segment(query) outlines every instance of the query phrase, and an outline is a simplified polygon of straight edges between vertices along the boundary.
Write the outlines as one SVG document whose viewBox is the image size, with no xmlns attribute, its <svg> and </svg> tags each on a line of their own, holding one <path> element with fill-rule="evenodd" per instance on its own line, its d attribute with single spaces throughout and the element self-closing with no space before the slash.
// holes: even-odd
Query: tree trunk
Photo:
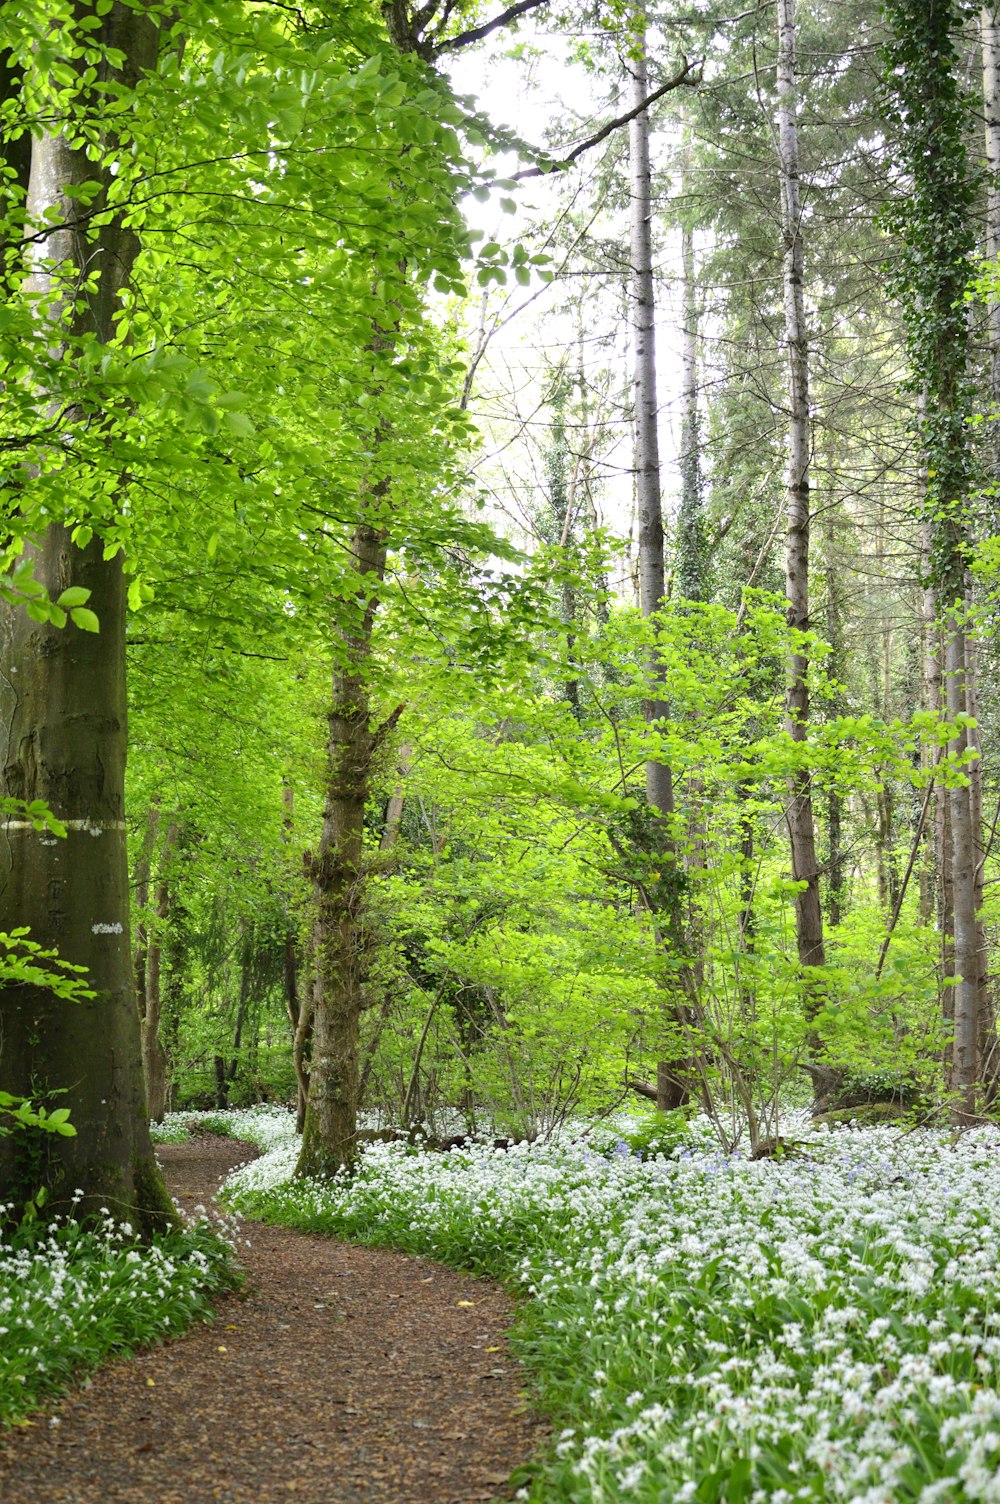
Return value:
<svg viewBox="0 0 1000 1504">
<path fill-rule="evenodd" d="M 949 789 L 948 813 L 950 818 L 954 907 L 954 962 L 957 980 L 954 985 L 954 1018 L 952 1088 L 956 1095 L 955 1117 L 961 1123 L 970 1121 L 975 1115 L 979 1022 L 979 972 L 976 891 L 977 850 L 972 815 L 971 787 L 967 784 Z M 966 650 L 963 591 L 961 605 L 952 609 L 947 619 L 945 641 L 945 689 L 947 714 L 950 722 L 967 713 Z M 968 731 L 962 726 L 949 743 L 949 751 L 961 758 L 968 746 Z"/>
<path fill-rule="evenodd" d="M 307 1041 L 304 1037 L 300 1050 L 295 1050 L 301 1024 L 304 1028 L 303 1006 L 299 990 L 298 949 L 297 928 L 290 915 L 286 920 L 283 950 L 283 990 L 292 1037 L 293 1057 L 296 1073 L 296 1120 L 297 1132 L 301 1133 L 304 1123 L 308 1086 L 308 1081 L 303 1068 L 303 1054 Z M 285 783 L 283 787 L 283 841 L 286 847 L 291 845 L 294 832 L 294 792 L 291 784 Z"/>
<path fill-rule="evenodd" d="M 809 628 L 809 554 L 810 540 L 808 340 L 804 304 L 804 252 L 802 235 L 798 153 L 795 0 L 778 0 L 778 137 L 784 265 L 783 275 L 785 336 L 788 354 L 788 441 L 786 583 L 789 628 L 805 633 Z M 793 880 L 804 885 L 795 900 L 797 950 L 804 983 L 806 1017 L 812 1017 L 818 1006 L 821 987 L 814 970 L 826 964 L 810 774 L 805 766 L 790 776 L 788 818 Z M 794 742 L 805 748 L 809 733 L 808 653 L 803 645 L 790 650 L 785 704 L 787 732 Z"/>
<path fill-rule="evenodd" d="M 100 633 L 37 624 L 19 610 L 3 608 L 0 629 L 0 756 L 4 793 L 17 799 L 42 799 L 68 828 L 67 838 L 56 841 L 17 818 L 6 822 L 2 853 L 0 926 L 28 925 L 34 941 L 57 948 L 66 960 L 87 967 L 95 998 L 80 1004 L 59 1003 L 42 989 L 7 985 L 0 996 L 3 1033 L 0 1088 L 69 1109 L 76 1137 L 45 1136 L 45 1168 L 38 1166 L 38 1139 L 19 1133 L 0 1139 L 0 1197 L 17 1201 L 48 1181 L 53 1210 L 67 1210 L 75 1189 L 85 1192 L 74 1215 L 85 1216 L 104 1204 L 145 1232 L 175 1216 L 153 1156 L 146 1119 L 131 945 L 124 802 L 126 740 L 125 589 L 120 559 L 105 560 L 99 538 L 80 549 L 69 540 L 73 519 L 52 523 L 28 544 L 37 576 L 54 598 L 71 585 L 90 591 L 88 607 L 99 616 Z M 27 291 L 38 298 L 53 324 L 53 345 L 87 334 L 102 343 L 110 340 L 118 295 L 138 249 L 135 237 L 115 218 L 95 232 L 93 208 L 67 192 L 101 173 L 68 124 L 63 135 L 43 131 L 33 139 L 27 209 L 30 224 L 52 226 L 27 249 Z M 158 32 L 143 8 L 116 2 L 89 36 L 98 46 L 120 48 L 122 61 L 110 79 L 127 90 L 155 61 Z M 92 19 L 91 6 L 80 3 L 73 10 Z M 74 345 L 66 344 L 63 358 L 73 360 Z"/>
<path fill-rule="evenodd" d="M 352 1161 L 356 1145 L 360 1021 L 363 1004 L 359 926 L 365 885 L 362 868 L 364 811 L 370 785 L 372 758 L 382 734 L 392 728 L 388 724 L 379 732 L 372 732 L 367 678 L 378 598 L 375 592 L 384 575 L 386 556 L 385 533 L 362 519 L 354 529 L 351 550 L 355 570 L 367 595 L 354 628 L 346 631 L 338 619 L 332 625 L 345 650 L 333 672 L 324 817 L 318 854 L 307 859 L 315 901 L 314 954 L 316 977 L 308 1098 L 297 1170 L 298 1175 L 329 1176 Z M 367 500 L 380 500 L 389 487 L 382 482 Z"/>
<path fill-rule="evenodd" d="M 987 189 L 985 254 L 992 263 L 1000 260 L 1000 13 L 995 3 L 986 3 L 980 12 Z M 1000 413 L 1000 300 L 995 295 L 990 297 L 987 305 L 990 370 L 990 395 L 993 408 Z M 994 483 L 1000 480 L 1000 421 L 990 424 L 992 466 Z"/>
<path fill-rule="evenodd" d="M 665 603 L 664 539 L 661 502 L 655 340 L 655 304 L 652 263 L 649 113 L 643 109 L 630 123 L 631 266 L 634 339 L 634 465 L 638 516 L 640 608 L 645 619 L 653 618 Z M 683 967 L 685 949 L 676 844 L 672 827 L 675 809 L 672 769 L 663 759 L 648 758 L 645 765 L 647 802 L 653 814 L 653 837 L 662 877 L 656 884 L 658 917 L 662 917 L 669 961 Z M 689 1100 L 684 1052 L 681 1047 L 673 1059 L 657 1065 L 658 1106 L 669 1111 Z M 634 13 L 635 54 L 630 58 L 632 106 L 638 105 L 648 96 L 645 15 L 640 6 Z M 654 645 L 647 662 L 648 695 L 643 708 L 647 724 L 654 727 L 668 716 L 662 663 Z M 666 1010 L 668 1023 L 685 1028 L 687 1011 L 680 986 L 675 978 L 667 986 L 673 997 Z"/>
<path fill-rule="evenodd" d="M 688 224 L 684 224 L 681 233 L 682 270 L 683 286 L 681 414 L 679 466 L 681 485 L 677 530 L 677 575 L 679 594 L 686 599 L 705 602 L 707 596 L 707 565 L 701 459 L 698 364 L 699 316 L 693 232 Z"/>
<path fill-rule="evenodd" d="M 154 1122 L 162 1121 L 166 1104 L 168 1069 L 167 1055 L 160 1036 L 161 1012 L 161 960 L 163 952 L 164 934 L 170 911 L 169 864 L 177 836 L 177 824 L 170 822 L 160 855 L 160 871 L 156 888 L 152 928 L 148 941 L 144 982 L 144 1007 L 141 1026 L 142 1057 L 149 1117 Z"/>
<path fill-rule="evenodd" d="M 404 807 L 405 795 L 405 781 L 409 774 L 413 749 L 410 744 L 404 744 L 400 749 L 398 761 L 399 781 L 393 790 L 387 803 L 384 825 L 380 841 L 380 849 L 384 854 L 392 851 L 398 839 Z"/>
<path fill-rule="evenodd" d="M 150 807 L 140 846 L 133 869 L 132 884 L 136 914 L 133 964 L 135 976 L 136 995 L 140 1013 L 146 990 L 146 973 L 149 925 L 148 921 L 149 889 L 153 856 L 159 823 L 159 804 L 155 799 Z"/>
</svg>

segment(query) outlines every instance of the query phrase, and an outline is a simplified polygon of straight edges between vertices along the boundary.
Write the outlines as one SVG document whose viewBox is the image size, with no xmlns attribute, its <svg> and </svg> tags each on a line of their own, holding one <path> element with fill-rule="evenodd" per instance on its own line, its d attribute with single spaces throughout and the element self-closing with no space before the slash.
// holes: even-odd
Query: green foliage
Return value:
<svg viewBox="0 0 1000 1504">
<path fill-rule="evenodd" d="M 628 1128 L 622 1135 L 622 1140 L 632 1152 L 642 1159 L 651 1159 L 659 1155 L 670 1157 L 674 1151 L 689 1141 L 689 1114 L 684 1108 L 670 1111 L 645 1112 L 641 1117 L 637 1126 Z"/>
<path fill-rule="evenodd" d="M 26 985 L 42 989 L 67 1002 L 76 1002 L 95 996 L 84 980 L 86 968 L 64 960 L 51 948 L 47 948 L 30 939 L 30 930 L 20 926 L 9 933 L 0 932 L 0 983 L 7 985 Z M 59 822 L 51 823 L 49 818 L 39 814 L 39 828 L 55 829 Z"/>
<path fill-rule="evenodd" d="M 926 515 L 933 521 L 932 573 L 948 606 L 965 595 L 966 557 L 955 532 L 963 526 L 974 482 L 973 455 L 969 439 L 969 422 L 973 409 L 973 388 L 963 354 L 969 342 L 965 296 L 975 244 L 974 213 L 978 183 L 968 155 L 967 126 L 973 106 L 964 85 L 960 52 L 963 22 L 975 12 L 965 0 L 949 0 L 929 6 L 918 0 L 887 0 L 883 8 L 890 35 L 886 48 L 886 94 L 895 147 L 907 174 L 887 213 L 887 222 L 899 241 L 899 256 L 891 272 L 891 285 L 904 310 L 913 388 L 923 393 L 919 432 L 927 473 Z"/>
<path fill-rule="evenodd" d="M 518 1478 L 531 1500 L 655 1504 L 671 1498 L 726 1504 L 800 1493 L 820 1504 L 877 1489 L 891 1504 L 914 1504 L 930 1487 L 957 1504 L 970 1504 L 992 1474 L 983 1460 L 996 1455 L 997 1361 L 990 1338 L 998 1314 L 995 1293 L 977 1272 L 996 1242 L 996 1132 L 985 1129 L 955 1148 L 944 1135 L 878 1129 L 813 1132 L 796 1154 L 751 1164 L 707 1148 L 642 1164 L 631 1154 L 600 1155 L 568 1142 L 499 1154 L 472 1149 L 409 1157 L 397 1145 L 367 1149 L 355 1173 L 331 1183 L 289 1181 L 284 1150 L 236 1174 L 226 1195 L 240 1209 L 285 1226 L 403 1250 L 502 1278 L 532 1298 L 520 1303 L 514 1336 L 556 1437 L 546 1456 Z"/>
<path fill-rule="evenodd" d="M 0 1237 L 0 1302 L 6 1338 L 0 1346 L 0 1425 L 23 1423 L 31 1411 L 103 1361 L 182 1332 L 194 1322 L 211 1318 L 213 1297 L 240 1284 L 230 1247 L 208 1223 L 159 1237 L 139 1249 L 129 1229 L 108 1221 L 104 1226 L 85 1228 L 73 1222 L 23 1226 L 11 1239 Z"/>
</svg>

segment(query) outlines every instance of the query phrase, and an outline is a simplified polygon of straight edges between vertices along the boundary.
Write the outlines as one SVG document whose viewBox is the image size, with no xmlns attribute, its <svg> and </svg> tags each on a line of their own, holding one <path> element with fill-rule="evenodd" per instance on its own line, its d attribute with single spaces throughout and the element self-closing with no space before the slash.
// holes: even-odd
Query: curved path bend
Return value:
<svg viewBox="0 0 1000 1504">
<path fill-rule="evenodd" d="M 239 1251 L 247 1276 L 247 1292 L 218 1301 L 213 1322 L 131 1358 L 109 1362 L 75 1391 L 0 1440 L 0 1500 L 18 1504 L 397 1504 L 472 1504 L 509 1498 L 508 1474 L 536 1451 L 543 1438 L 541 1424 L 525 1410 L 523 1373 L 506 1349 L 513 1304 L 499 1286 L 405 1254 L 360 1247 L 257 1223 L 243 1224 L 251 1245 Z M 158 1147 L 170 1189 L 183 1204 L 208 1203 L 225 1174 L 255 1151 L 227 1140 L 202 1140 Z"/>
</svg>

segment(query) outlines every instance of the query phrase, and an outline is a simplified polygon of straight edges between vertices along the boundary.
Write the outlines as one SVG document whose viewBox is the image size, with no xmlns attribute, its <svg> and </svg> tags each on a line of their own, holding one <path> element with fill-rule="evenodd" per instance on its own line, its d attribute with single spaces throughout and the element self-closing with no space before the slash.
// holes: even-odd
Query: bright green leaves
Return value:
<svg viewBox="0 0 1000 1504">
<path fill-rule="evenodd" d="M 63 1136 L 76 1136 L 77 1129 L 71 1124 L 69 1108 L 61 1108 L 48 1111 L 42 1106 L 35 1107 L 29 1099 L 19 1097 L 0 1091 L 0 1134 L 8 1133 L 17 1128 L 36 1128 Z M 44 1194 L 40 1192 L 34 1199 L 36 1206 L 44 1203 Z"/>
<path fill-rule="evenodd" d="M 3 796 L 0 800 L 0 819 L 23 819 L 29 821 L 36 831 L 47 831 L 63 839 L 67 834 L 65 826 L 52 813 L 46 804 L 41 800 L 23 801 Z"/>
<path fill-rule="evenodd" d="M 542 282 L 551 280 L 552 273 L 548 266 L 551 257 L 544 253 L 531 253 L 519 242 L 509 251 L 494 239 L 481 246 L 478 254 L 476 280 L 482 286 L 488 286 L 493 282 L 503 285 L 507 282 L 508 270 L 512 272 L 518 285 L 526 286 L 530 284 L 533 272 Z"/>
<path fill-rule="evenodd" d="M 21 927 L 8 932 L 0 932 L 0 982 L 31 986 L 48 992 L 65 1002 L 80 1002 L 95 995 L 85 980 L 87 969 L 62 959 L 54 949 L 46 948 L 30 939 L 28 929 Z"/>
<path fill-rule="evenodd" d="M 96 615 L 85 606 L 92 592 L 82 587 L 69 587 L 53 602 L 46 590 L 34 577 L 34 560 L 29 556 L 18 558 L 7 575 L 0 578 L 0 600 L 24 609 L 32 620 L 59 628 L 66 627 L 68 620 L 83 631 L 98 632 L 99 625 Z"/>
</svg>

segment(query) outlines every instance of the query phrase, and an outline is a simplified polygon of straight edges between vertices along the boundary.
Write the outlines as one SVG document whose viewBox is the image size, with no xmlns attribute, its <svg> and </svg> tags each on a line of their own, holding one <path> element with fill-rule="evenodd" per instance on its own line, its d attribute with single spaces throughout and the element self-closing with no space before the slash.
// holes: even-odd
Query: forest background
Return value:
<svg viewBox="0 0 1000 1504">
<path fill-rule="evenodd" d="M 8 1114 L 58 1114 L 42 1152 L 106 1189 L 109 1141 L 119 1195 L 151 1205 L 141 1114 L 143 1078 L 150 1109 L 299 1098 L 303 1169 L 324 1172 L 352 1155 L 359 1109 L 392 1124 L 534 1135 L 638 1093 L 665 1109 L 706 1108 L 725 1144 L 766 1145 L 781 1099 L 852 1114 L 862 1103 L 975 1121 L 995 1095 L 996 701 L 992 620 L 1000 559 L 994 504 L 1000 376 L 1000 63 L 996 16 L 959 4 L 834 4 L 584 9 L 522 4 L 490 16 L 462 7 L 94 4 L 3 6 L 3 480 L 6 522 L 2 681 L 7 862 L 1 1087 Z M 449 81 L 448 60 L 481 43 L 531 78 L 552 48 L 588 84 L 540 143 L 490 119 Z M 675 310 L 680 381 L 668 435 L 655 361 L 656 304 Z M 37 1186 L 39 1141 L 22 1132 L 0 1142 L 10 1183 Z M 517 234 L 469 232 L 462 206 L 516 225 Z"/>
</svg>

